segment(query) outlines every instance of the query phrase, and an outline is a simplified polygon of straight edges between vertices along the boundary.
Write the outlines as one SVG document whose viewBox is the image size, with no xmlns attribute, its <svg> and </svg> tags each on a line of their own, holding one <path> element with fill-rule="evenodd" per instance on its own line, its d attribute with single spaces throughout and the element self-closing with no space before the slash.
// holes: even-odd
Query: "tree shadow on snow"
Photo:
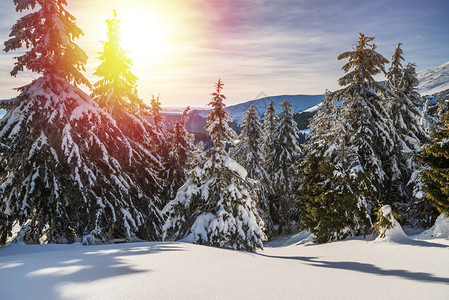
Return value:
<svg viewBox="0 0 449 300">
<path fill-rule="evenodd" d="M 356 237 L 352 237 L 344 239 L 345 240 L 332 241 L 332 243 L 343 243 L 347 241 L 354 240 L 359 240 L 368 242 L 372 242 L 381 244 L 384 243 L 388 243 L 400 245 L 415 246 L 421 247 L 440 248 L 449 248 L 449 245 L 442 244 L 438 243 L 415 239 L 408 237 L 404 238 L 394 239 L 390 241 L 376 241 L 376 237 L 369 237 L 363 238 L 361 235 Z M 322 244 L 314 243 L 307 243 L 307 244 L 299 242 L 299 243 L 294 244 L 298 246 L 302 245 L 306 247 L 320 246 Z"/>
<path fill-rule="evenodd" d="M 395 243 L 400 244 L 414 246 L 424 247 L 443 248 L 449 248 L 449 246 L 447 245 L 431 242 L 420 240 L 415 240 L 410 238 L 411 239 L 404 240 L 406 239 L 395 242 Z"/>
<path fill-rule="evenodd" d="M 262 254 L 257 254 L 265 257 L 272 258 L 294 260 L 303 261 L 309 265 L 324 268 L 337 269 L 361 272 L 363 273 L 372 274 L 383 276 L 390 276 L 404 278 L 404 279 L 420 281 L 427 282 L 444 283 L 449 284 L 449 278 L 439 277 L 433 276 L 432 274 L 420 272 L 413 272 L 405 270 L 395 269 L 383 269 L 372 264 L 355 262 L 348 261 L 336 262 L 321 260 L 317 257 L 290 256 L 274 256 Z"/>
<path fill-rule="evenodd" d="M 39 245 L 35 252 L 29 251 L 31 246 L 18 247 L 9 251 L 0 252 L 0 280 L 2 287 L 0 291 L 0 298 L 9 296 L 15 299 L 26 299 L 45 295 L 45 299 L 57 299 L 61 297 L 56 289 L 63 284 L 72 283 L 87 283 L 119 276 L 125 276 L 133 274 L 150 272 L 153 270 L 140 268 L 126 261 L 126 257 L 133 257 L 143 255 L 154 254 L 167 251 L 184 251 L 181 247 L 174 243 L 145 243 L 138 243 L 84 246 L 80 245 L 49 245 L 47 249 Z"/>
</svg>

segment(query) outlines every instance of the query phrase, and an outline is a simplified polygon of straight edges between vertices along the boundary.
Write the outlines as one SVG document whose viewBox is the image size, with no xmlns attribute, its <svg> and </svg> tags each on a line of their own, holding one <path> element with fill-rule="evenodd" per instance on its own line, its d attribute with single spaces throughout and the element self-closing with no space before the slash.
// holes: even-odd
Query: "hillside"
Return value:
<svg viewBox="0 0 449 300">
<path fill-rule="evenodd" d="M 439 92 L 444 91 L 449 89 L 449 62 L 441 65 L 434 68 L 429 69 L 422 71 L 418 73 L 419 87 L 418 89 L 421 95 L 425 96 L 426 95 L 431 95 Z"/>
</svg>

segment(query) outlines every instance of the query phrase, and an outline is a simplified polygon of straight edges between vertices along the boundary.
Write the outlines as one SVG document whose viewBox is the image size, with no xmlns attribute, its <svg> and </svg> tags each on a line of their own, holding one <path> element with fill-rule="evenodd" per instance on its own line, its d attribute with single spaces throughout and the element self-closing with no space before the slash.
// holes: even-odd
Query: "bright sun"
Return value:
<svg viewBox="0 0 449 300">
<path fill-rule="evenodd" d="M 152 65 L 157 63 L 166 53 L 168 49 L 168 29 L 162 20 L 148 10 L 135 8 L 127 10 L 126 9 L 118 11 L 118 18 L 121 22 L 120 25 L 122 36 L 122 45 L 125 50 L 129 51 L 128 56 L 133 60 L 134 64 Z"/>
</svg>

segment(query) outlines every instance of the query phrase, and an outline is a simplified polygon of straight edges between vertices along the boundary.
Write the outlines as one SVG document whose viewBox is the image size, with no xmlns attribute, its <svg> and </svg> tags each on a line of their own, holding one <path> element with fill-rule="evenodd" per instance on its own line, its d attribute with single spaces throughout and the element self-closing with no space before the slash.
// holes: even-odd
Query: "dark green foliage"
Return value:
<svg viewBox="0 0 449 300">
<path fill-rule="evenodd" d="M 306 158 L 299 166 L 301 170 L 301 187 L 298 192 L 298 196 L 301 200 L 299 203 L 299 209 L 301 217 L 301 229 L 307 230 L 316 235 L 316 242 L 321 243 L 325 243 L 334 240 L 339 240 L 351 236 L 359 234 L 364 234 L 364 224 L 369 224 L 365 208 L 359 208 L 354 198 L 356 194 L 361 192 L 357 189 L 359 183 L 349 176 L 341 173 L 336 173 L 333 166 L 330 162 L 327 157 L 318 157 L 313 155 Z"/>
<path fill-rule="evenodd" d="M 348 58 L 349 62 L 344 65 L 343 70 L 347 73 L 338 81 L 344 88 L 332 93 L 327 93 L 322 106 L 310 122 L 311 129 L 305 149 L 306 153 L 302 162 L 299 166 L 299 178 L 298 205 L 301 215 L 302 227 L 315 233 L 318 242 L 325 242 L 367 232 L 370 225 L 371 202 L 384 194 L 389 174 L 387 166 L 393 146 L 392 133 L 388 115 L 382 104 L 382 95 L 386 88 L 372 77 L 381 72 L 385 72 L 384 65 L 388 61 L 381 55 L 375 51 L 376 46 L 370 43 L 375 39 L 359 33 L 360 37 L 355 49 L 341 54 L 338 59 Z"/>
<path fill-rule="evenodd" d="M 295 205 L 295 197 L 294 193 L 297 188 L 297 180 L 296 171 L 294 167 L 300 158 L 301 152 L 298 141 L 297 127 L 293 117 L 293 110 L 290 101 L 285 100 L 280 103 L 282 110 L 278 117 L 270 122 L 269 121 L 271 106 L 267 108 L 266 119 L 265 132 L 271 134 L 266 136 L 266 149 L 265 156 L 267 159 L 267 170 L 271 184 L 272 184 L 273 192 L 270 203 L 272 210 L 272 215 L 274 223 L 279 225 L 279 234 L 283 233 L 284 229 L 287 233 L 291 232 L 291 225 L 295 218 L 294 215 L 296 210 Z M 274 130 L 269 127 L 274 123 L 276 126 Z"/>
<path fill-rule="evenodd" d="M 298 131 L 299 130 L 304 130 L 310 128 L 310 122 L 313 117 L 316 113 L 316 111 L 311 111 L 313 112 L 303 112 L 297 113 L 294 115 L 294 119 L 297 124 Z"/>
<path fill-rule="evenodd" d="M 380 203 L 376 210 L 376 216 L 377 222 L 373 225 L 374 231 L 381 237 L 379 238 L 384 238 L 387 231 L 389 229 L 393 228 L 395 225 L 395 220 L 400 220 L 400 217 L 396 212 L 392 211 L 390 205 L 384 206 L 383 207 Z"/>
<path fill-rule="evenodd" d="M 421 145 L 422 151 L 420 158 L 425 165 L 421 172 L 422 179 L 424 184 L 425 198 L 434 206 L 438 209 L 438 211 L 446 216 L 449 216 L 449 112 L 447 109 L 442 117 L 441 124 L 438 129 L 432 132 L 429 143 Z"/>
</svg>

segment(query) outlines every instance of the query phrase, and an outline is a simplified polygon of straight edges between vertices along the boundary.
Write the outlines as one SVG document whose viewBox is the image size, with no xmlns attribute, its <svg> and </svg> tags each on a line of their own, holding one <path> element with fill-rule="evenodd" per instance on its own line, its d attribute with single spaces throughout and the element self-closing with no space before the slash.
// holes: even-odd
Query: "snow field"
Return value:
<svg viewBox="0 0 449 300">
<path fill-rule="evenodd" d="M 348 240 L 320 245 L 308 243 L 302 244 L 293 238 L 294 244 L 282 247 L 268 247 L 254 254 L 184 243 L 152 242 L 83 246 L 79 244 L 19 246 L 0 249 L 0 299 L 212 299 L 419 299 L 449 299 L 449 262 L 447 255 L 449 248 L 449 239 L 435 239 L 431 241 L 415 241 L 410 239 L 410 243 L 402 244 L 387 242 L 371 242 L 359 239 Z"/>
</svg>

